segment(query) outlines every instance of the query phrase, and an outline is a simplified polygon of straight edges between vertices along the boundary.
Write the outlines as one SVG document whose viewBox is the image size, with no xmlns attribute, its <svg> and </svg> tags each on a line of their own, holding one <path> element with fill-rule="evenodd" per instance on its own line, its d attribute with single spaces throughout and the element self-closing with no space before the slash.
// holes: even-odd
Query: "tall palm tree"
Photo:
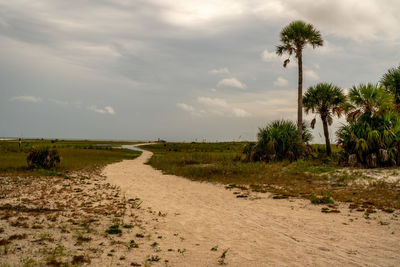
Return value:
<svg viewBox="0 0 400 267">
<path fill-rule="evenodd" d="M 301 142 L 302 138 L 302 100 L 303 92 L 302 94 L 303 74 L 302 66 L 303 60 L 303 50 L 307 44 L 311 45 L 314 48 L 318 47 L 323 45 L 323 41 L 320 33 L 312 24 L 308 24 L 302 21 L 298 20 L 299 21 L 294 21 L 282 29 L 280 34 L 280 38 L 281 44 L 276 47 L 276 53 L 281 57 L 284 53 L 288 53 L 288 58 L 284 62 L 283 66 L 286 67 L 290 61 L 290 57 L 293 53 L 297 59 L 298 65 L 298 118 L 297 122 L 298 134 L 298 138 Z"/>
<path fill-rule="evenodd" d="M 319 114 L 323 124 L 323 129 L 325 138 L 326 150 L 329 157 L 331 155 L 331 151 L 328 128 L 328 125 L 331 125 L 333 120 L 333 115 L 341 116 L 342 110 L 342 105 L 346 102 L 346 97 L 343 92 L 340 88 L 332 84 L 326 83 L 320 83 L 314 86 L 309 87 L 303 98 L 303 103 L 305 110 L 307 114 L 310 112 Z M 311 127 L 314 128 L 316 120 L 316 118 L 314 118 L 311 123 Z"/>
<path fill-rule="evenodd" d="M 392 68 L 387 71 L 383 76 L 381 79 L 380 83 L 384 86 L 386 90 L 394 95 L 395 105 L 396 103 L 397 110 L 400 110 L 400 66 L 396 67 L 398 68 Z"/>
</svg>

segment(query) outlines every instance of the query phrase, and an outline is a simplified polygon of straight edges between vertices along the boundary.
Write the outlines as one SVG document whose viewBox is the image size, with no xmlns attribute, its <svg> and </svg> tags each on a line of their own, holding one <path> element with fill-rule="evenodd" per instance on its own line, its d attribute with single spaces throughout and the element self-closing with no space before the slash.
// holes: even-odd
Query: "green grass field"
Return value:
<svg viewBox="0 0 400 267">
<path fill-rule="evenodd" d="M 335 157 L 328 159 L 324 154 L 324 147 L 320 145 L 313 146 L 316 151 L 310 159 L 297 161 L 291 163 L 287 161 L 266 163 L 262 162 L 243 162 L 241 151 L 245 143 L 168 143 L 164 144 L 154 144 L 142 147 L 154 152 L 154 156 L 150 159 L 149 164 L 167 174 L 173 174 L 186 177 L 193 180 L 200 181 L 215 182 L 237 186 L 244 186 L 254 191 L 275 193 L 277 198 L 291 196 L 311 199 L 330 195 L 337 201 L 349 202 L 362 204 L 368 203 L 384 209 L 391 208 L 400 208 L 400 194 L 396 183 L 374 182 L 367 185 L 362 185 L 351 182 L 363 176 L 361 170 L 344 170 L 338 166 Z M 335 148 L 335 153 L 339 150 Z"/>
<path fill-rule="evenodd" d="M 20 149 L 17 141 L 0 141 L 0 174 L 3 175 L 9 174 L 30 175 L 37 173 L 37 170 L 29 170 L 26 161 L 27 153 L 31 147 L 48 146 L 55 146 L 60 154 L 61 158 L 60 165 L 54 171 L 61 173 L 66 173 L 72 171 L 94 169 L 124 159 L 132 159 L 140 155 L 140 152 L 117 148 L 124 144 L 134 144 L 134 142 L 101 141 L 69 140 L 36 140 L 23 140 Z"/>
</svg>

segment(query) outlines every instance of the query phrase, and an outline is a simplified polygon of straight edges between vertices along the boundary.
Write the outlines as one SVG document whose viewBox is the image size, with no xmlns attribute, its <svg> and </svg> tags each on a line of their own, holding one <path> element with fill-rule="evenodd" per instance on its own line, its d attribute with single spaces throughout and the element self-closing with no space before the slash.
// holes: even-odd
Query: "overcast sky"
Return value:
<svg viewBox="0 0 400 267">
<path fill-rule="evenodd" d="M 321 31 L 325 43 L 324 47 L 315 49 L 306 48 L 304 58 L 305 80 L 304 88 L 322 81 L 331 82 L 345 89 L 362 82 L 378 82 L 385 70 L 400 64 L 400 0 L 375 1 L 371 0 L 228 0 L 224 1 L 212 0 L 47 0 L 0 0 L 0 77 L 1 81 L 0 116 L 0 137 L 37 137 L 146 140 L 160 137 L 167 140 L 188 141 L 255 140 L 258 128 L 275 119 L 296 119 L 297 87 L 297 64 L 292 64 L 286 69 L 282 67 L 282 58 L 275 56 L 275 46 L 279 44 L 279 31 L 291 21 L 300 19 L 313 24 Z M 316 142 L 322 142 L 319 119 L 314 134 Z M 331 130 L 331 139 L 335 141 L 334 130 L 337 124 Z M 306 116 L 309 121 L 314 116 Z"/>
</svg>

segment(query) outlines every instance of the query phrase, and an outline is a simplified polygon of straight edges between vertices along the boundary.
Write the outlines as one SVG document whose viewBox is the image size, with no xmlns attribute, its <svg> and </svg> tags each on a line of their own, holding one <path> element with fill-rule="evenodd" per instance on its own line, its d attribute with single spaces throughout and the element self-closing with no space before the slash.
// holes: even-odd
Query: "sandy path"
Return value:
<svg viewBox="0 0 400 267">
<path fill-rule="evenodd" d="M 377 213 L 371 215 L 371 220 L 364 219 L 359 211 L 351 213 L 343 206 L 340 214 L 322 214 L 319 206 L 311 205 L 309 201 L 301 200 L 276 200 L 269 198 L 267 194 L 260 194 L 261 199 L 251 200 L 237 198 L 222 186 L 208 183 L 193 182 L 187 179 L 171 175 L 164 175 L 145 163 L 153 154 L 145 151 L 138 159 L 125 161 L 107 166 L 104 171 L 108 181 L 121 187 L 128 197 L 140 197 L 143 201 L 143 207 L 150 207 L 157 212 L 168 213 L 158 222 L 157 231 L 164 237 L 160 244 L 162 259 L 167 258 L 172 266 L 216 266 L 223 249 L 229 248 L 225 261 L 231 266 L 347 266 L 398 266 L 400 262 L 400 223 L 395 214 Z M 168 254 L 167 248 L 186 249 L 185 253 Z M 379 221 L 389 222 L 389 225 L 380 225 Z M 218 244 L 218 251 L 209 250 Z M 181 240 L 177 239 L 178 233 Z"/>
</svg>

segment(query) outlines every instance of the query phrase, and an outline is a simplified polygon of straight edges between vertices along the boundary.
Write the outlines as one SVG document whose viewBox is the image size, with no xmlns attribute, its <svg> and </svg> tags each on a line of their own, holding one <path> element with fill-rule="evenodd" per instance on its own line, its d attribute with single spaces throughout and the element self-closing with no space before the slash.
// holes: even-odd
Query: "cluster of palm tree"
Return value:
<svg viewBox="0 0 400 267">
<path fill-rule="evenodd" d="M 344 162 L 351 165 L 359 163 L 367 167 L 372 167 L 394 165 L 400 165 L 400 116 L 396 106 L 395 96 L 390 89 L 391 86 L 384 86 L 382 81 L 381 84 L 361 84 L 352 88 L 348 94 L 349 102 L 347 104 L 347 120 L 348 124 L 340 127 L 336 134 L 338 139 L 338 143 L 344 150 Z"/>
<path fill-rule="evenodd" d="M 346 114 L 347 120 L 347 124 L 340 127 L 336 134 L 339 145 L 343 148 L 344 152 L 342 160 L 343 163 L 354 165 L 359 163 L 368 167 L 375 167 L 379 165 L 392 165 L 400 163 L 399 145 L 400 137 L 400 117 L 396 107 L 394 94 L 389 90 L 390 86 L 384 86 L 382 81 L 381 84 L 362 84 L 352 87 L 347 96 L 343 92 L 343 90 L 333 84 L 321 83 L 309 88 L 304 96 L 303 103 L 306 113 L 310 112 L 319 114 L 323 125 L 327 154 L 331 156 L 331 149 L 329 137 L 328 126 L 332 124 L 334 116 L 340 117 L 342 114 Z M 312 128 L 315 124 L 315 117 L 310 124 Z"/>
<path fill-rule="evenodd" d="M 319 115 L 322 122 L 326 145 L 326 151 L 329 157 L 332 153 L 330 143 L 328 127 L 332 124 L 334 116 L 340 117 L 344 113 L 347 118 L 347 124 L 340 127 L 336 134 L 338 139 L 338 144 L 344 149 L 343 158 L 347 164 L 361 164 L 368 167 L 375 167 L 379 165 L 400 165 L 400 67 L 389 69 L 383 76 L 379 84 L 362 84 L 352 87 L 346 96 L 341 88 L 330 83 L 321 83 L 310 87 L 304 95 L 302 91 L 303 75 L 302 66 L 303 50 L 307 44 L 315 48 L 324 44 L 320 33 L 313 25 L 300 21 L 295 21 L 284 27 L 280 34 L 281 44 L 277 46 L 276 53 L 280 56 L 287 54 L 288 58 L 284 60 L 284 68 L 290 61 L 290 57 L 294 54 L 298 64 L 298 108 L 297 131 L 298 143 L 303 144 L 308 141 L 303 139 L 304 124 L 302 118 L 303 106 L 306 113 L 315 113 Z M 283 128 L 281 123 L 273 122 L 264 129 L 260 129 L 258 147 L 273 152 L 284 150 L 277 148 L 278 142 L 270 138 L 274 128 Z M 311 121 L 311 127 L 315 128 L 316 118 Z M 282 147 L 292 147 L 285 143 Z"/>
</svg>

